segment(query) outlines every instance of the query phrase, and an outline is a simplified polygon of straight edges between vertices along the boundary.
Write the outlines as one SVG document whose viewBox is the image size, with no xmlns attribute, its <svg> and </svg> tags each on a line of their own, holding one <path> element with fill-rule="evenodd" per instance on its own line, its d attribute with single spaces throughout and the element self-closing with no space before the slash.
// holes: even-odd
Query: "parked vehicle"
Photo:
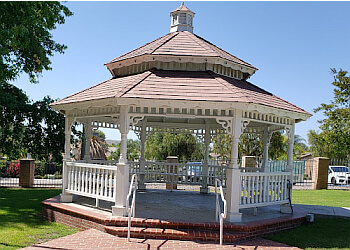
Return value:
<svg viewBox="0 0 350 250">
<path fill-rule="evenodd" d="M 200 162 L 189 162 L 187 163 L 186 164 L 186 173 L 188 177 L 188 181 L 195 182 L 199 182 L 200 178 L 202 175 L 202 163 Z"/>
<path fill-rule="evenodd" d="M 334 185 L 341 184 L 349 184 L 350 182 L 350 177 L 349 168 L 345 166 L 329 166 L 328 178 L 328 182 L 334 184 Z"/>
</svg>

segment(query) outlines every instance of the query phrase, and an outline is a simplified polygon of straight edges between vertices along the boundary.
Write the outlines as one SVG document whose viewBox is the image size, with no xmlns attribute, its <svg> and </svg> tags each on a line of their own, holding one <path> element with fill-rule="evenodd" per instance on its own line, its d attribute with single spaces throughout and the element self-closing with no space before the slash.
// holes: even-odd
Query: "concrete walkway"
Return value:
<svg viewBox="0 0 350 250">
<path fill-rule="evenodd" d="M 307 212 L 308 213 L 320 215 L 332 216 L 345 217 L 350 218 L 350 208 L 346 207 L 334 207 L 324 206 L 308 205 L 294 204 L 294 207 L 301 209 Z"/>
<path fill-rule="evenodd" d="M 62 249 L 68 250 L 72 249 L 82 249 L 86 250 L 89 249 L 93 250 L 122 249 L 179 249 L 183 250 L 190 249 L 214 249 L 253 250 L 257 249 L 258 250 L 262 249 L 271 250 L 279 249 L 284 250 L 298 250 L 299 248 L 287 246 L 287 245 L 260 238 L 241 243 L 225 244 L 221 246 L 217 243 L 209 242 L 183 241 L 175 240 L 142 239 L 132 238 L 130 243 L 124 238 L 120 238 L 94 229 L 90 229 L 85 231 L 53 240 L 48 242 L 39 244 L 25 248 L 25 250 Z"/>
</svg>

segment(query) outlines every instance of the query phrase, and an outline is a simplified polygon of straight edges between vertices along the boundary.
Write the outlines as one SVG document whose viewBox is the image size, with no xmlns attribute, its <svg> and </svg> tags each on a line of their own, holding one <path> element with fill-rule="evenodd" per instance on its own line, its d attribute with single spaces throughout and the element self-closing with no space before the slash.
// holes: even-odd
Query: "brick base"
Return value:
<svg viewBox="0 0 350 250">
<path fill-rule="evenodd" d="M 45 220 L 54 221 L 76 228 L 80 230 L 84 230 L 92 228 L 115 235 L 126 237 L 127 229 L 127 217 L 114 217 L 96 212 L 75 207 L 68 204 L 59 202 L 59 196 L 42 201 L 42 213 Z M 215 241 L 219 241 L 219 223 L 206 223 L 172 222 L 154 219 L 134 218 L 132 220 L 131 236 L 137 238 L 142 238 L 146 239 L 150 238 L 163 239 L 194 240 Z M 273 233 L 294 228 L 304 223 L 306 214 L 303 210 L 296 210 L 294 214 L 272 219 L 261 220 L 253 222 L 241 223 L 225 223 L 224 228 L 225 233 L 224 238 L 224 242 L 235 242 L 252 239 Z"/>
</svg>

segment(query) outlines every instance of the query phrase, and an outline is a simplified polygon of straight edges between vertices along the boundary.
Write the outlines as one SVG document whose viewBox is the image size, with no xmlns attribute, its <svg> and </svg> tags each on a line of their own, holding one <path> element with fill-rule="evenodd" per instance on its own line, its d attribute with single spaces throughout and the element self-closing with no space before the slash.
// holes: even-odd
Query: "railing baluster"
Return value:
<svg viewBox="0 0 350 250">
<path fill-rule="evenodd" d="M 67 183 L 68 183 L 67 188 L 69 191 L 71 188 L 71 166 L 68 165 L 68 163 L 64 163 L 66 164 L 66 170 L 68 174 L 67 173 L 68 178 Z"/>
<path fill-rule="evenodd" d="M 105 185 L 105 189 L 104 196 L 106 196 L 107 198 L 108 194 L 108 170 L 104 170 L 105 174 L 104 177 Z"/>
<path fill-rule="evenodd" d="M 84 192 L 85 192 L 85 168 L 81 168 L 81 191 Z"/>
</svg>

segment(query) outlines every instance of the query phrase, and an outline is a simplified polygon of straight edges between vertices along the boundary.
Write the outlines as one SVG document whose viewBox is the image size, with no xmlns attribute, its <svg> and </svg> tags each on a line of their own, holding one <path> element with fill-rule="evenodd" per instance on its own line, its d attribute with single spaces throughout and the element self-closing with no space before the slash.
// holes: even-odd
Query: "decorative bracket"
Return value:
<svg viewBox="0 0 350 250">
<path fill-rule="evenodd" d="M 241 133 L 244 133 L 244 131 L 250 122 L 249 120 L 242 120 L 241 123 Z"/>
<path fill-rule="evenodd" d="M 232 124 L 233 124 L 232 118 L 223 118 L 219 117 L 221 118 L 216 118 L 216 122 L 220 124 L 223 128 L 224 130 L 225 128 L 226 133 L 231 135 L 233 132 Z"/>
<path fill-rule="evenodd" d="M 132 130 L 132 126 L 133 128 L 139 121 L 143 120 L 145 116 L 144 115 L 140 115 L 134 116 L 130 115 L 129 118 L 129 124 Z"/>
</svg>

